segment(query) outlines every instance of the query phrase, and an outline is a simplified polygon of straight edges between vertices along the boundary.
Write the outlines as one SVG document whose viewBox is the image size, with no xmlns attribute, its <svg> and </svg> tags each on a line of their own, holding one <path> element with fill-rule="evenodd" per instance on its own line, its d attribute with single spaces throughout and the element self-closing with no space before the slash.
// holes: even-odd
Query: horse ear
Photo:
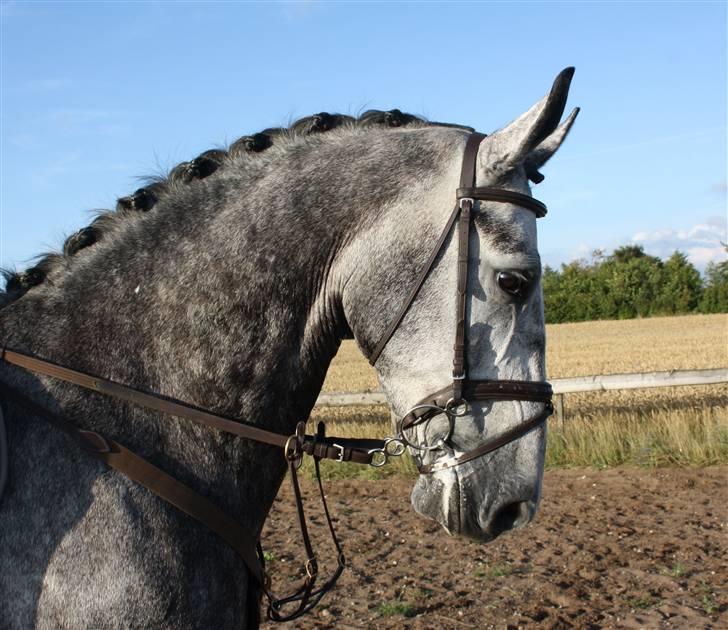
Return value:
<svg viewBox="0 0 728 630">
<path fill-rule="evenodd" d="M 532 151 L 536 150 L 541 144 L 552 136 L 557 129 L 565 108 L 574 68 L 570 67 L 561 71 L 556 78 L 550 91 L 544 98 L 507 126 L 489 136 L 484 142 L 488 144 L 489 150 L 483 152 L 482 168 L 487 173 L 496 170 L 500 172 L 511 169 L 523 163 Z"/>
<path fill-rule="evenodd" d="M 580 110 L 578 107 L 573 109 L 565 121 L 561 124 L 546 138 L 534 149 L 527 155 L 524 161 L 525 170 L 530 179 L 536 184 L 543 180 L 543 176 L 538 171 L 553 155 L 559 148 L 564 141 L 570 130 Z"/>
</svg>

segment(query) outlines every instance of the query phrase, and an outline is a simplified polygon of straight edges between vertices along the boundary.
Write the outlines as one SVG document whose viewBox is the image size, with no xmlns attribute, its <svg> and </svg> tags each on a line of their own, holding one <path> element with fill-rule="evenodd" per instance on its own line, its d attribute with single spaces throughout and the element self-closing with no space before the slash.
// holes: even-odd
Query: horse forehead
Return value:
<svg viewBox="0 0 728 630">
<path fill-rule="evenodd" d="M 536 226 L 536 218 L 531 211 L 508 204 L 489 204 L 476 214 L 475 223 L 486 247 L 491 250 L 500 254 L 525 256 L 530 258 L 538 257 Z"/>
</svg>

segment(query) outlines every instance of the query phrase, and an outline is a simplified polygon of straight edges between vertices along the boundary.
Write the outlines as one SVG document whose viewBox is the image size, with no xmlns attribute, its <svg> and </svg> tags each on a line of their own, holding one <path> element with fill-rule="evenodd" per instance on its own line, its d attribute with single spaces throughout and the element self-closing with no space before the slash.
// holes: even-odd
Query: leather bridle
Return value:
<svg viewBox="0 0 728 630">
<path fill-rule="evenodd" d="M 544 217 L 546 209 L 542 203 L 526 195 L 491 187 L 475 187 L 475 163 L 479 144 L 485 135 L 474 133 L 467 140 L 456 205 L 437 243 L 400 310 L 379 341 L 368 360 L 374 364 L 414 301 L 455 223 L 459 234 L 457 297 L 457 317 L 452 383 L 422 400 L 399 421 L 396 436 L 384 440 L 326 437 L 323 423 L 319 423 L 316 435 L 305 434 L 305 423 L 299 422 L 293 436 L 275 433 L 238 419 L 228 418 L 155 393 L 145 392 L 5 347 L 0 348 L 0 361 L 172 416 L 182 417 L 210 428 L 281 448 L 288 463 L 306 555 L 305 577 L 301 586 L 288 596 L 278 598 L 271 593 L 258 533 L 248 530 L 199 493 L 113 440 L 97 432 L 79 428 L 77 424 L 39 404 L 13 386 L 0 382 L 0 393 L 5 400 L 13 401 L 67 434 L 90 455 L 122 473 L 215 532 L 233 548 L 249 569 L 251 576 L 269 599 L 268 617 L 276 621 L 292 620 L 311 610 L 332 587 L 345 567 L 345 558 L 332 524 L 320 479 L 319 464 L 321 459 L 382 466 L 390 456 L 400 456 L 409 446 L 417 450 L 442 450 L 447 456 L 432 464 L 419 466 L 421 474 L 431 473 L 475 459 L 517 439 L 546 420 L 552 411 L 550 384 L 543 382 L 497 380 L 489 381 L 468 379 L 466 369 L 466 309 L 469 233 L 475 201 L 485 200 L 516 204 Z M 463 415 L 468 402 L 519 400 L 546 403 L 544 412 L 467 452 L 456 454 L 449 442 L 456 418 Z M 309 538 L 297 473 L 305 454 L 313 457 L 324 511 L 337 553 L 337 568 L 321 587 L 315 588 L 318 572 L 317 560 Z M 406 431 L 441 414 L 445 415 L 450 427 L 448 434 L 431 447 L 425 447 L 407 438 Z M 3 466 L 8 464 L 4 441 L 0 443 L 0 481 L 4 481 Z M 284 614 L 282 608 L 295 603 L 293 611 Z"/>
<path fill-rule="evenodd" d="M 374 366 L 387 344 L 398 328 L 417 296 L 455 224 L 458 236 L 456 319 L 452 383 L 419 401 L 397 424 L 397 441 L 418 451 L 443 451 L 447 456 L 431 464 L 418 464 L 420 473 L 426 474 L 449 468 L 480 457 L 510 443 L 544 422 L 553 413 L 551 384 L 544 382 L 504 380 L 474 380 L 467 377 L 467 343 L 466 303 L 469 256 L 469 240 L 476 201 L 493 201 L 513 204 L 530 210 L 539 218 L 545 216 L 547 209 L 543 203 L 527 195 L 494 187 L 476 187 L 476 161 L 480 143 L 487 136 L 473 132 L 467 139 L 461 171 L 460 184 L 456 196 L 456 205 L 426 263 L 421 270 L 407 298 L 376 345 L 369 358 L 370 364 Z M 540 402 L 546 404 L 543 412 L 466 452 L 457 454 L 450 442 L 456 420 L 467 412 L 468 403 L 505 400 Z M 406 432 L 441 414 L 446 417 L 449 428 L 445 436 L 431 446 L 425 446 L 407 437 Z"/>
</svg>

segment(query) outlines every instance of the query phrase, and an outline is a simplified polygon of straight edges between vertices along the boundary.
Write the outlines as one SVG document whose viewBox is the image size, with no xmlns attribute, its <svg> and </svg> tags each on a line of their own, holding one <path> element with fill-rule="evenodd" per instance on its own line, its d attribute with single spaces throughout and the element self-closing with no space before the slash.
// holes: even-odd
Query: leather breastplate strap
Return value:
<svg viewBox="0 0 728 630">
<path fill-rule="evenodd" d="M 169 398 L 147 393 L 13 350 L 1 349 L 0 360 L 23 368 L 37 374 L 48 376 L 156 411 L 184 418 L 221 431 L 281 448 L 288 463 L 306 557 L 306 576 L 301 586 L 283 598 L 272 595 L 264 567 L 264 559 L 257 534 L 248 530 L 203 496 L 118 443 L 97 432 L 81 429 L 75 424 L 37 403 L 14 387 L 0 382 L 0 394 L 4 400 L 15 402 L 69 435 L 85 452 L 113 468 L 204 525 L 230 545 L 246 565 L 252 578 L 268 598 L 268 617 L 275 621 L 291 621 L 310 611 L 333 586 L 345 567 L 345 558 L 334 529 L 320 478 L 319 461 L 326 458 L 341 462 L 351 462 L 379 466 L 385 463 L 388 455 L 394 454 L 387 445 L 390 440 L 329 438 L 325 436 L 323 423 L 319 423 L 316 435 L 305 435 L 305 423 L 299 423 L 295 435 L 285 436 L 215 414 Z M 317 588 L 318 564 L 309 537 L 297 475 L 304 453 L 313 457 L 324 512 L 337 554 L 337 567 L 323 585 Z"/>
<path fill-rule="evenodd" d="M 202 425 L 229 433 L 241 437 L 283 448 L 289 443 L 289 436 L 265 430 L 256 426 L 215 414 L 173 399 L 140 391 L 118 383 L 81 372 L 35 357 L 9 349 L 1 349 L 0 359 L 35 373 L 48 376 L 156 411 L 190 420 Z M 374 439 L 346 439 L 306 435 L 301 438 L 301 447 L 305 453 L 323 459 L 364 464 L 371 464 L 377 451 L 384 448 L 386 441 Z"/>
<path fill-rule="evenodd" d="M 147 488 L 155 494 L 205 525 L 229 544 L 243 560 L 254 578 L 259 584 L 263 584 L 264 576 L 257 556 L 256 543 L 257 537 L 207 499 L 158 468 L 114 441 L 106 438 L 97 432 L 83 430 L 67 420 L 38 404 L 15 389 L 0 382 L 0 389 L 3 399 L 17 403 L 30 411 L 35 415 L 42 417 L 71 437 L 87 453 Z"/>
</svg>

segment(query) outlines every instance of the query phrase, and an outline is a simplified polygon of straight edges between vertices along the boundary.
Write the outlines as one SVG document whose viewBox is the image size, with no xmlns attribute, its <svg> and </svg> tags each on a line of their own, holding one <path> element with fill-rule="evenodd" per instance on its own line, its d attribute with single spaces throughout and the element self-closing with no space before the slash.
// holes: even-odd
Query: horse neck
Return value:
<svg viewBox="0 0 728 630">
<path fill-rule="evenodd" d="M 296 164 L 262 162 L 254 174 L 231 167 L 217 178 L 178 190 L 147 215 L 120 222 L 113 233 L 69 262 L 69 267 L 0 312 L 0 338 L 6 346 L 143 390 L 156 392 L 285 434 L 293 433 L 296 423 L 308 417 L 346 326 L 337 306 L 337 280 L 331 270 L 340 244 L 346 240 L 356 214 L 334 218 L 336 190 L 317 189 L 296 175 Z M 83 428 L 96 430 L 135 451 L 214 500 L 257 530 L 286 470 L 280 450 L 226 436 L 179 419 L 162 417 L 51 379 L 39 379 L 14 367 L 1 365 L 0 379 L 17 384 L 45 405 L 63 413 Z M 264 508 L 255 518 L 251 501 Z"/>
</svg>

